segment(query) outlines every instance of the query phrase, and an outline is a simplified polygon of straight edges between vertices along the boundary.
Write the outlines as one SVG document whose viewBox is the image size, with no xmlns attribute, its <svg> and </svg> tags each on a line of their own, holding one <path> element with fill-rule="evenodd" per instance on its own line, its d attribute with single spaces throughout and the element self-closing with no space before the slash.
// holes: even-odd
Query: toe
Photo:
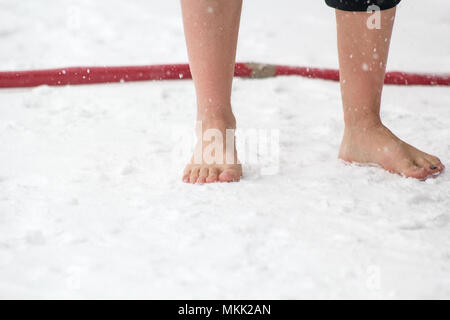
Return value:
<svg viewBox="0 0 450 320">
<path fill-rule="evenodd" d="M 199 173 L 200 168 L 194 168 L 191 170 L 190 179 L 190 183 L 196 183 L 198 179 Z"/>
<path fill-rule="evenodd" d="M 430 154 L 427 158 L 427 160 L 431 163 L 432 167 L 437 168 L 439 172 L 440 171 L 443 171 L 445 167 L 442 163 L 439 158 L 431 155 Z"/>
<path fill-rule="evenodd" d="M 197 183 L 201 183 L 201 184 L 206 182 L 206 178 L 207 178 L 209 173 L 209 169 L 206 167 L 202 167 L 199 172 L 199 176 L 197 182 Z"/>
<path fill-rule="evenodd" d="M 433 165 L 433 164 L 424 157 L 419 157 L 415 159 L 414 162 L 416 165 L 418 167 L 424 170 L 429 174 L 432 174 L 438 171 L 438 167 Z"/>
<path fill-rule="evenodd" d="M 188 183 L 189 183 L 191 171 L 190 169 L 185 169 L 182 179 L 183 182 Z"/>
<path fill-rule="evenodd" d="M 210 168 L 209 171 L 208 178 L 207 176 L 206 181 L 207 183 L 216 182 L 218 181 L 219 171 L 217 168 Z"/>
<path fill-rule="evenodd" d="M 407 178 L 414 178 L 422 180 L 427 178 L 426 177 L 429 175 L 429 172 L 423 168 L 415 165 L 413 165 L 403 172 L 401 173 Z"/>
<path fill-rule="evenodd" d="M 434 176 L 439 174 L 443 169 L 442 165 L 438 159 L 434 159 L 426 157 L 414 161 L 418 164 L 418 166 L 423 168 L 427 172 L 429 176 Z"/>
<path fill-rule="evenodd" d="M 222 182 L 236 182 L 240 180 L 240 175 L 237 171 L 228 169 L 225 169 L 219 176 L 219 181 Z"/>
</svg>

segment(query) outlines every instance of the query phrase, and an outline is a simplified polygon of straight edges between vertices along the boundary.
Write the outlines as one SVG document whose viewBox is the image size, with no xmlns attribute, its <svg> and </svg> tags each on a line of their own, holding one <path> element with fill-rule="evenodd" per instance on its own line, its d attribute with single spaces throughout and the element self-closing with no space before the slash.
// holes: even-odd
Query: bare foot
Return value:
<svg viewBox="0 0 450 320">
<path fill-rule="evenodd" d="M 183 177 L 183 181 L 187 183 L 197 183 L 228 182 L 239 182 L 242 175 L 242 169 L 241 165 L 238 161 L 235 145 L 235 139 L 234 130 L 236 126 L 234 118 L 230 120 L 208 120 L 200 122 L 196 125 L 201 125 L 201 129 L 197 128 L 198 142 L 193 156 L 190 163 L 185 168 Z M 216 135 L 221 136 L 223 140 L 220 142 Z"/>
<path fill-rule="evenodd" d="M 443 171 L 445 167 L 437 157 L 427 154 L 404 142 L 397 137 L 387 128 L 384 125 L 380 124 L 369 128 L 346 128 L 345 131 L 339 154 L 339 158 L 347 162 L 368 163 L 378 164 L 386 170 L 390 172 L 400 174 L 406 177 L 410 177 L 420 179 L 425 179 L 430 176 L 439 174 Z"/>
</svg>

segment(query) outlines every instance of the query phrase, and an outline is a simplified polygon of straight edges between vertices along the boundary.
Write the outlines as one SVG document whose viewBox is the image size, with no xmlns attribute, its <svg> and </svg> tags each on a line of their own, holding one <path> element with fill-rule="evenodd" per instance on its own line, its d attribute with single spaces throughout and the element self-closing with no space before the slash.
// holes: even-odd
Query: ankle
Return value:
<svg viewBox="0 0 450 320">
<path fill-rule="evenodd" d="M 215 112 L 217 113 L 209 114 L 199 114 L 197 117 L 197 121 L 202 123 L 203 128 L 216 128 L 220 129 L 222 128 L 227 129 L 225 128 L 235 129 L 236 127 L 236 121 L 235 117 L 232 112 L 227 113 Z"/>
<path fill-rule="evenodd" d="M 355 121 L 356 120 L 350 121 L 345 121 L 345 131 L 364 131 L 376 129 L 380 128 L 384 126 L 380 118 L 376 117 L 377 118 L 362 119 Z"/>
</svg>

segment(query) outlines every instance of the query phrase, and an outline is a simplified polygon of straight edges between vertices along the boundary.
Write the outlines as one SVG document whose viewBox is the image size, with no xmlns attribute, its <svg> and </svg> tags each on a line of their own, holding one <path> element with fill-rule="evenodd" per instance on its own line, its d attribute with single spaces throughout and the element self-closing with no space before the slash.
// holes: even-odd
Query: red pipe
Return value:
<svg viewBox="0 0 450 320">
<path fill-rule="evenodd" d="M 403 85 L 423 85 L 434 86 L 438 85 L 443 86 L 450 86 L 450 74 L 424 74 L 393 71 L 386 73 L 384 84 Z M 301 67 L 280 66 L 276 66 L 276 71 L 275 75 L 297 75 L 310 78 L 324 79 L 326 80 L 339 81 L 339 71 L 332 69 L 325 69 Z"/>
<path fill-rule="evenodd" d="M 54 86 L 121 82 L 155 80 L 191 79 L 189 64 L 174 64 L 172 65 L 127 66 L 91 67 L 75 67 L 41 70 L 0 72 L 0 88 L 32 87 L 42 85 Z M 292 75 L 296 75 L 310 78 L 339 81 L 339 70 L 325 69 L 250 63 L 236 63 L 235 72 L 235 77 L 258 78 Z M 423 85 L 434 86 L 439 85 L 450 86 L 450 74 L 424 74 L 400 72 L 387 72 L 385 79 L 385 84 L 406 85 Z"/>
</svg>

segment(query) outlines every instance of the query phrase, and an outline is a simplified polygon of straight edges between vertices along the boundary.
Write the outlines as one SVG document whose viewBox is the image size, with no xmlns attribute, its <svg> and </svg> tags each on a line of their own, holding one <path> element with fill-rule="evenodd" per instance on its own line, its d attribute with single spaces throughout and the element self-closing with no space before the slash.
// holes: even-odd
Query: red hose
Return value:
<svg viewBox="0 0 450 320">
<path fill-rule="evenodd" d="M 121 82 L 153 80 L 190 79 L 191 75 L 188 64 L 174 64 L 172 65 L 126 66 L 92 67 L 75 67 L 41 70 L 0 72 L 0 88 L 32 87 L 42 85 L 54 86 Z M 296 75 L 310 78 L 339 81 L 339 70 L 325 69 L 250 63 L 236 63 L 235 76 L 247 78 L 260 78 L 287 75 Z M 450 74 L 424 74 L 400 72 L 387 72 L 385 79 L 386 84 L 407 85 L 450 86 Z"/>
</svg>

